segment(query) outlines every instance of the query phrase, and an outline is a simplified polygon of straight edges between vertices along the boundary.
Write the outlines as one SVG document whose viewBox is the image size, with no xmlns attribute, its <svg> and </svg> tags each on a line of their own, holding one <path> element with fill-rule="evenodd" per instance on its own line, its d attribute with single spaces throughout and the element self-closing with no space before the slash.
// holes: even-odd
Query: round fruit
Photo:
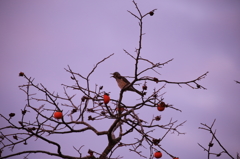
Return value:
<svg viewBox="0 0 240 159">
<path fill-rule="evenodd" d="M 61 111 L 58 111 L 54 112 L 54 118 L 59 119 L 60 119 L 64 116 L 63 115 Z"/>
<path fill-rule="evenodd" d="M 162 153 L 159 151 L 158 151 L 154 153 L 154 157 L 157 158 L 161 158 L 162 157 Z"/>
<path fill-rule="evenodd" d="M 107 104 L 109 103 L 110 99 L 109 94 L 105 93 L 103 97 L 104 103 Z"/>
<path fill-rule="evenodd" d="M 160 102 L 162 103 L 158 104 L 157 108 L 159 111 L 163 111 L 164 110 L 166 106 L 164 102 Z"/>
<path fill-rule="evenodd" d="M 161 116 L 156 116 L 155 119 L 157 121 L 159 121 L 161 118 Z"/>
<path fill-rule="evenodd" d="M 24 74 L 25 73 L 21 72 L 20 71 L 19 76 L 24 76 Z"/>
<path fill-rule="evenodd" d="M 9 114 L 10 118 L 15 116 L 15 113 L 11 113 Z"/>
<path fill-rule="evenodd" d="M 174 157 L 173 159 L 180 159 L 178 157 Z"/>
<path fill-rule="evenodd" d="M 152 11 L 148 13 L 151 15 L 149 16 L 153 16 L 154 14 L 154 12 Z"/>
</svg>

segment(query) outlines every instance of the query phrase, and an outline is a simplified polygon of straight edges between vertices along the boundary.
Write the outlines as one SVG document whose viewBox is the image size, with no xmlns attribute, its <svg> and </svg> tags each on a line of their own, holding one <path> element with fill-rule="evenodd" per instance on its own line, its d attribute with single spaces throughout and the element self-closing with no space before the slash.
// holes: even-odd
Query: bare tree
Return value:
<svg viewBox="0 0 240 159">
<path fill-rule="evenodd" d="M 201 123 L 201 125 L 204 127 L 199 127 L 199 129 L 202 129 L 210 132 L 212 136 L 212 137 L 208 145 L 208 148 L 206 148 L 200 144 L 198 142 L 198 144 L 203 150 L 207 152 L 208 159 L 210 159 L 210 155 L 214 155 L 218 157 L 222 155 L 224 153 L 226 153 L 230 158 L 234 159 L 234 158 L 226 149 L 221 143 L 217 137 L 216 136 L 216 130 L 213 130 L 214 122 L 215 124 L 216 119 L 215 119 L 212 124 L 213 125 L 209 126 L 206 124 Z M 214 146 L 214 142 L 215 140 L 217 144 L 221 147 L 223 151 L 219 152 L 220 153 L 215 153 L 211 152 L 211 148 Z M 239 154 L 237 154 L 237 159 L 239 158 Z"/>
<path fill-rule="evenodd" d="M 144 158 L 154 158 L 154 151 L 163 151 L 172 158 L 178 158 L 167 150 L 160 144 L 170 132 L 174 132 L 178 134 L 184 134 L 177 129 L 186 122 L 179 122 L 171 119 L 167 124 L 160 125 L 156 122 L 162 118 L 159 116 L 153 116 L 152 120 L 147 122 L 142 119 L 137 112 L 142 108 L 159 108 L 159 111 L 163 111 L 166 108 L 181 111 L 181 110 L 165 102 L 163 96 L 160 92 L 167 84 L 186 85 L 193 89 L 207 89 L 198 83 L 202 79 L 206 77 L 207 72 L 192 80 L 181 82 L 158 79 L 157 77 L 145 76 L 141 75 L 150 71 L 155 71 L 158 76 L 158 69 L 172 61 L 172 59 L 162 63 L 155 63 L 141 56 L 143 32 L 143 19 L 155 14 L 156 8 L 147 13 L 142 14 L 136 2 L 133 1 L 138 14 L 128 11 L 132 16 L 138 20 L 139 24 L 139 42 L 134 54 L 124 50 L 125 53 L 134 59 L 135 65 L 134 74 L 130 77 L 134 80 L 122 88 L 117 99 L 110 99 L 104 90 L 103 86 L 96 86 L 94 90 L 90 89 L 90 80 L 91 76 L 102 62 L 111 58 L 114 54 L 109 55 L 97 63 L 87 76 L 85 76 L 72 70 L 69 65 L 65 70 L 69 73 L 74 85 L 62 84 L 65 96 L 60 96 L 58 93 L 52 92 L 42 84 L 36 84 L 33 79 L 20 71 L 19 76 L 24 77 L 27 83 L 18 87 L 26 94 L 27 101 L 25 106 L 22 110 L 22 115 L 18 123 L 14 123 L 12 120 L 16 114 L 10 112 L 9 117 L 0 114 L 8 123 L 9 126 L 1 127 L 0 142 L 1 143 L 0 152 L 1 158 L 8 158 L 24 154 L 27 156 L 31 154 L 42 153 L 51 156 L 57 156 L 61 158 L 76 159 L 98 158 L 102 159 L 111 158 L 122 158 L 114 155 L 115 150 L 124 146 L 129 147 L 129 150 Z M 57 142 L 50 139 L 49 136 L 60 134 L 64 137 L 69 134 L 74 133 L 86 132 L 88 129 L 98 136 L 107 136 L 108 143 L 102 152 L 98 152 L 89 148 L 88 156 L 82 154 L 81 148 L 85 145 L 79 145 L 79 148 L 72 147 L 79 154 L 70 156 L 63 153 L 61 145 Z M 36 143 L 40 140 L 48 144 L 54 145 L 57 149 L 56 153 L 42 150 L 26 150 L 18 153 L 14 153 L 14 147 L 19 144 L 27 144 L 31 138 L 37 138 Z M 135 105 L 127 105 L 123 103 L 123 94 L 138 82 L 142 82 L 142 93 L 145 94 L 135 101 Z M 113 123 L 106 130 L 100 131 L 91 125 L 89 121 L 98 121 L 104 122 L 109 121 Z M 139 134 L 140 138 L 136 138 L 135 142 L 129 143 L 122 143 L 122 138 L 134 132 Z M 153 92 L 149 91 L 146 95 L 147 89 L 147 81 L 156 83 L 160 85 L 158 89 L 155 89 Z M 67 89 L 72 89 L 76 91 L 76 94 L 80 94 L 83 96 L 78 104 L 74 101 L 76 95 L 69 95 Z M 140 62 L 147 62 L 150 66 L 140 71 L 138 67 Z M 162 136 L 155 137 L 150 134 L 156 130 L 161 130 L 165 134 Z M 142 154 L 140 150 L 141 146 L 149 148 L 149 156 Z M 1 156 L 2 152 L 9 147 L 13 153 L 9 155 Z M 34 120 L 27 117 L 30 111 L 36 113 Z M 3 133 L 8 129 L 14 130 L 13 134 Z M 43 103 L 42 105 L 36 106 L 35 101 Z M 119 133 L 115 133 L 117 129 Z M 37 91 L 37 94 L 32 92 Z"/>
</svg>

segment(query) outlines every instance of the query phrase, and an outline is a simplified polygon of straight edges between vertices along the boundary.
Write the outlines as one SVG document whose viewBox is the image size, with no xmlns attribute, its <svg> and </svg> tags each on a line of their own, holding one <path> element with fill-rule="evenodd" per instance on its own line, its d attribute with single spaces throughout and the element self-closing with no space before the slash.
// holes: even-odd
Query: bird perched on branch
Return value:
<svg viewBox="0 0 240 159">
<path fill-rule="evenodd" d="M 113 76 L 111 77 L 114 77 L 116 79 L 117 83 L 120 88 L 121 89 L 122 89 L 128 86 L 130 83 L 126 78 L 120 75 L 120 73 L 116 72 L 112 73 Z M 131 86 L 127 88 L 128 91 L 132 91 L 137 93 L 142 96 L 144 95 L 144 93 L 139 91 L 132 86 Z"/>
</svg>

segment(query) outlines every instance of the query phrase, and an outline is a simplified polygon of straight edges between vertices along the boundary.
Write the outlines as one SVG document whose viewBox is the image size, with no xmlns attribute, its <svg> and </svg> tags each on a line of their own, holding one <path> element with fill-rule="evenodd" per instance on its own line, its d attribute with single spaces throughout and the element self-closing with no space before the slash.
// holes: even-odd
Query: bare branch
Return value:
<svg viewBox="0 0 240 159">
<path fill-rule="evenodd" d="M 199 129 L 202 129 L 210 132 L 212 136 L 211 142 L 210 140 L 208 147 L 209 145 L 209 148 L 207 149 L 202 146 L 203 145 L 197 144 L 205 150 L 203 151 L 207 151 L 208 153 L 208 159 L 210 159 L 210 154 L 216 155 L 218 158 L 222 153 L 226 153 L 230 158 L 234 159 L 224 147 L 217 138 L 215 134 L 216 134 L 216 130 L 215 129 L 214 133 L 212 129 L 216 120 L 215 118 L 211 126 L 209 126 L 205 124 L 200 123 L 202 124 L 201 125 L 205 126 L 203 127 L 199 127 Z M 210 153 L 210 149 L 213 145 L 213 140 L 216 140 L 218 144 L 224 151 L 223 151 L 219 153 Z"/>
</svg>

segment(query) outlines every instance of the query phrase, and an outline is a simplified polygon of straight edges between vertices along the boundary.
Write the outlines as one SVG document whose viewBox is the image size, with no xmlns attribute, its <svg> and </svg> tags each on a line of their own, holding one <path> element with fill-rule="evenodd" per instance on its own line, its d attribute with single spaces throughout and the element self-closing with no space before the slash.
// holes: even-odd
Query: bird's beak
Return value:
<svg viewBox="0 0 240 159">
<path fill-rule="evenodd" d="M 113 74 L 114 73 L 109 73 L 113 76 L 110 77 L 114 77 Z"/>
</svg>

